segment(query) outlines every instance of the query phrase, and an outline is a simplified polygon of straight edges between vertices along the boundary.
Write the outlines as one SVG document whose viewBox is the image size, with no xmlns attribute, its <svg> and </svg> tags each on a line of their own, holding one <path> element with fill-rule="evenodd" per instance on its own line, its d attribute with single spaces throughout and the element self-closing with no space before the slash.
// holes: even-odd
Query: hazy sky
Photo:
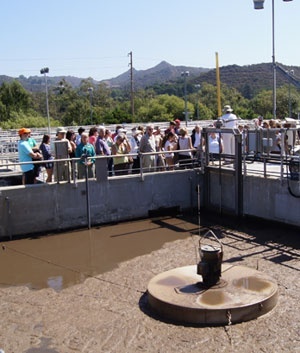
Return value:
<svg viewBox="0 0 300 353">
<path fill-rule="evenodd" d="M 133 51 L 133 65 L 138 71 L 150 68 L 164 60 L 173 65 L 180 65 L 210 68 L 215 68 L 215 53 L 219 52 L 219 66 L 232 65 L 245 65 L 272 61 L 272 0 L 265 0 L 265 10 L 254 10 L 253 0 L 76 0 L 2 0 L 0 8 L 0 75 L 7 75 L 15 77 L 40 75 L 40 68 L 49 67 L 49 76 L 72 75 L 84 78 L 91 77 L 98 80 L 112 78 L 130 69 L 128 52 Z M 300 0 L 289 1 L 275 0 L 275 27 L 276 61 L 288 65 L 300 66 L 300 26 L 299 22 L 300 10 Z"/>
</svg>

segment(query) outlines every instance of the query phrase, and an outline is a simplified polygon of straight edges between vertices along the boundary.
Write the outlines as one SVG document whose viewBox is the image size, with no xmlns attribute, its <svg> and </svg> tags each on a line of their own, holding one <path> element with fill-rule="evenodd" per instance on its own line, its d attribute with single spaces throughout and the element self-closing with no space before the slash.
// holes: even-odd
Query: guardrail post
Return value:
<svg viewBox="0 0 300 353">
<path fill-rule="evenodd" d="M 89 190 L 89 185 L 88 168 L 88 157 L 85 157 L 85 177 L 86 195 L 86 201 L 87 217 L 87 221 L 88 229 L 92 228 L 91 227 L 91 223 L 90 208 Z"/>
<path fill-rule="evenodd" d="M 141 153 L 139 154 L 140 158 L 140 171 L 141 181 L 144 181 L 143 166 L 143 154 Z"/>
<path fill-rule="evenodd" d="M 243 213 L 243 184 L 242 163 L 242 136 L 239 132 L 238 130 L 234 130 L 235 146 L 235 200 L 235 212 L 237 216 L 241 216 Z"/>
</svg>

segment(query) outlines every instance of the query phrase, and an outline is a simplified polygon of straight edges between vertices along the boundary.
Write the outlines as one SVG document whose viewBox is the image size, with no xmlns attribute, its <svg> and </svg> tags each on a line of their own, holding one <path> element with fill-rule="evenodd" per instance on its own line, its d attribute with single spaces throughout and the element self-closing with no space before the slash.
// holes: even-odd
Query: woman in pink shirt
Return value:
<svg viewBox="0 0 300 353">
<path fill-rule="evenodd" d="M 91 129 L 90 127 L 89 134 L 89 138 L 88 142 L 94 146 L 95 149 L 95 145 L 98 135 L 98 129 L 96 127 L 92 127 Z"/>
</svg>

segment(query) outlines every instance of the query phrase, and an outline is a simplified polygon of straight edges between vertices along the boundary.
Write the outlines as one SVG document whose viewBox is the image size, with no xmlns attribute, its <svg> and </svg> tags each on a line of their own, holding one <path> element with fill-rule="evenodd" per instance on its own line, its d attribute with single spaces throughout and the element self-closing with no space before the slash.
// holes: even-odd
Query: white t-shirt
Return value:
<svg viewBox="0 0 300 353">
<path fill-rule="evenodd" d="M 209 149 L 208 147 L 209 153 L 218 154 L 220 153 L 220 140 L 219 136 L 216 135 L 214 138 L 210 135 L 209 135 L 208 139 Z"/>
<path fill-rule="evenodd" d="M 223 122 L 223 127 L 228 128 L 235 128 L 237 127 L 237 123 L 238 119 L 236 115 L 232 113 L 225 113 L 221 118 Z"/>
<path fill-rule="evenodd" d="M 178 146 L 180 150 L 183 150 L 190 149 L 190 139 L 192 139 L 188 136 L 180 136 L 178 140 Z M 187 151 L 183 152 L 179 151 L 181 152 L 177 152 L 181 155 L 183 155 L 191 157 L 191 152 Z"/>
<path fill-rule="evenodd" d="M 195 133 L 194 137 L 195 135 L 194 147 L 197 148 L 198 148 L 201 143 L 201 133 L 199 132 L 200 133 L 195 132 Z"/>
<path fill-rule="evenodd" d="M 172 151 L 174 148 L 174 142 L 169 140 L 167 140 L 164 147 L 165 151 L 168 151 L 170 149 Z M 174 157 L 174 153 L 172 152 L 169 151 L 168 153 L 165 153 L 165 157 L 169 158 L 173 158 Z"/>
</svg>

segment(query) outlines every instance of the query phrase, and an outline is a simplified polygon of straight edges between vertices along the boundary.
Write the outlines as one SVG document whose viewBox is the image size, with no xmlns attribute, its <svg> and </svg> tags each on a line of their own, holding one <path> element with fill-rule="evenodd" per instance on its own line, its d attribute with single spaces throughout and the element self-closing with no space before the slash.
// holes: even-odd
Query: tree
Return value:
<svg viewBox="0 0 300 353">
<path fill-rule="evenodd" d="M 199 100 L 203 106 L 205 106 L 208 110 L 210 112 L 209 115 L 212 115 L 214 119 L 215 118 L 217 117 L 217 91 L 216 86 L 203 82 L 205 83 L 201 84 L 201 89 L 199 93 L 198 92 L 199 98 Z"/>
<path fill-rule="evenodd" d="M 149 99 L 137 100 L 137 106 L 136 113 L 138 121 L 148 122 L 151 121 L 157 121 L 155 122 L 173 120 L 177 118 L 183 120 L 184 104 L 184 100 L 176 96 L 170 96 L 166 94 L 162 95 L 158 95 Z M 192 116 L 194 113 L 194 106 L 188 101 L 187 107 Z"/>
<path fill-rule="evenodd" d="M 215 117 L 214 112 L 205 105 L 201 103 L 200 102 L 198 106 L 199 112 L 199 120 L 211 120 L 215 119 Z M 197 108 L 198 107 L 195 107 L 195 111 Z M 196 117 L 194 118 L 197 118 L 197 114 Z"/>
<path fill-rule="evenodd" d="M 300 98 L 294 86 L 290 86 L 286 85 L 279 88 L 278 87 L 277 94 L 277 107 L 276 112 L 278 117 L 283 119 L 284 118 L 289 116 L 289 105 L 291 102 L 291 112 L 297 112 L 300 105 Z M 296 117 L 296 115 L 293 116 Z"/>
<path fill-rule="evenodd" d="M 111 110 L 111 112 L 107 111 L 104 117 L 105 124 L 106 123 L 132 123 L 132 115 L 128 113 L 128 109 L 125 109 L 125 110 L 119 107 L 114 108 L 116 109 Z"/>
<path fill-rule="evenodd" d="M 68 105 L 68 108 L 66 112 L 63 116 L 63 117 L 62 121 L 65 126 L 76 125 L 89 125 L 90 123 L 90 107 L 88 101 L 85 99 L 76 99 Z"/>
<path fill-rule="evenodd" d="M 0 122 L 2 122 L 6 119 L 3 118 L 7 116 L 6 110 L 6 107 L 0 100 Z"/>
<path fill-rule="evenodd" d="M 167 112 L 170 116 L 172 120 L 177 119 L 183 120 L 184 118 L 184 111 L 185 103 L 184 99 L 180 98 L 176 96 L 163 95 L 159 95 L 161 96 L 158 96 L 158 100 L 161 104 L 165 106 Z M 193 104 L 188 101 L 187 102 L 187 110 L 191 116 L 195 115 L 194 114 L 194 108 Z"/>
<path fill-rule="evenodd" d="M 272 97 L 272 91 L 268 90 L 263 90 L 252 99 L 250 105 L 254 114 L 257 116 L 260 115 L 265 116 L 263 117 L 267 119 L 272 117 L 273 104 Z"/>
<path fill-rule="evenodd" d="M 22 112 L 20 111 L 26 112 L 30 108 L 31 102 L 31 96 L 23 87 L 18 81 L 15 80 L 10 83 L 5 82 L 1 85 L 0 90 L 0 101 L 5 107 L 5 116 L 3 116 L 1 120 L 9 120 L 12 116 L 12 112 Z"/>
</svg>

